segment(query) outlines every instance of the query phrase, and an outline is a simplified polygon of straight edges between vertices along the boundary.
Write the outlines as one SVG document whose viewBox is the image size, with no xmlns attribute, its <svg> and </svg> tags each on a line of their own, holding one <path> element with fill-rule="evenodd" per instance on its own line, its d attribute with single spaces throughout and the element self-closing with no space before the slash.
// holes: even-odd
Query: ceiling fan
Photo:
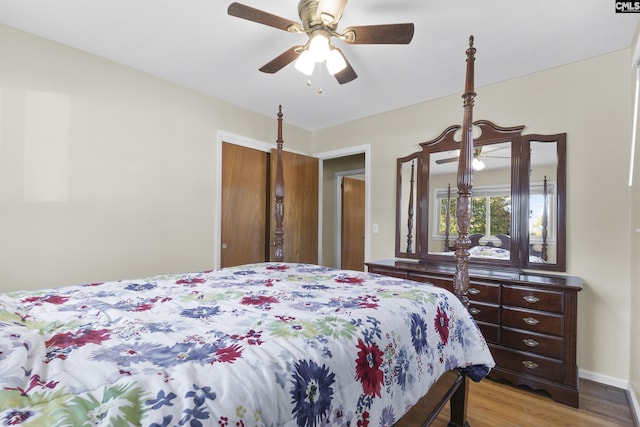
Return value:
<svg viewBox="0 0 640 427">
<path fill-rule="evenodd" d="M 503 147 L 483 153 L 482 150 L 482 146 L 474 147 L 473 162 L 473 168 L 476 170 L 480 170 L 484 168 L 484 164 L 481 159 L 484 158 L 493 158 L 510 159 L 510 156 L 500 156 L 490 155 L 490 154 L 508 147 Z M 459 155 L 455 156 L 441 159 L 434 160 L 436 164 L 443 164 L 448 163 L 455 162 L 459 160 Z"/>
<path fill-rule="evenodd" d="M 236 2 L 231 3 L 228 8 L 229 15 L 255 22 L 293 33 L 307 33 L 308 41 L 303 45 L 293 46 L 263 66 L 259 70 L 266 73 L 275 73 L 295 60 L 296 69 L 308 75 L 312 74 L 316 63 L 325 62 L 329 73 L 335 77 L 340 84 L 348 83 L 358 76 L 340 49 L 332 45 L 330 38 L 334 37 L 349 44 L 409 44 L 413 37 L 414 24 L 410 23 L 356 26 L 347 27 L 341 32 L 336 31 L 348 0 L 299 0 L 298 9 L 300 23 Z"/>
</svg>

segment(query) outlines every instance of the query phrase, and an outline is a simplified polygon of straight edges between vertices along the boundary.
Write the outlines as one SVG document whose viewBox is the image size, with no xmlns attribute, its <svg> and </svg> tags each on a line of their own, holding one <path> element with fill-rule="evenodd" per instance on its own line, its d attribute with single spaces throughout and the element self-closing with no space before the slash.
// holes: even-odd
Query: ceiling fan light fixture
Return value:
<svg viewBox="0 0 640 427">
<path fill-rule="evenodd" d="M 306 49 L 303 49 L 295 63 L 295 68 L 299 71 L 306 75 L 310 76 L 312 74 L 315 67 L 315 61 L 312 54 Z"/>
<path fill-rule="evenodd" d="M 327 58 L 330 52 L 330 47 L 329 38 L 325 31 L 320 30 L 316 32 L 312 36 L 307 49 L 311 54 L 315 62 L 324 62 Z"/>
<path fill-rule="evenodd" d="M 472 162 L 472 166 L 474 170 L 481 170 L 485 168 L 485 166 L 484 162 L 483 162 L 476 157 L 474 157 Z"/>
<path fill-rule="evenodd" d="M 346 68 L 346 63 L 345 59 L 338 49 L 332 48 L 329 53 L 326 60 L 326 64 L 328 72 L 332 76 Z"/>
</svg>

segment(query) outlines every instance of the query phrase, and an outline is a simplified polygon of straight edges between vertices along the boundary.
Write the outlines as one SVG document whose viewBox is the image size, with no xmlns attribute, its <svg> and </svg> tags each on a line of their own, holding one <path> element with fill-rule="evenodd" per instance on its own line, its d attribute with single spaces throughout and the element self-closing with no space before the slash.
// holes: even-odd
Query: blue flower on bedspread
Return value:
<svg viewBox="0 0 640 427">
<path fill-rule="evenodd" d="M 313 361 L 302 360 L 296 363 L 292 382 L 293 386 L 290 392 L 292 399 L 295 406 L 292 412 L 296 417 L 297 425 L 303 427 L 313 427 L 320 425 L 321 421 L 328 417 L 333 395 L 333 385 L 335 375 L 324 364 L 321 368 Z"/>
<path fill-rule="evenodd" d="M 379 426 L 382 427 L 392 427 L 393 425 L 396 421 L 396 419 L 393 408 L 391 406 L 387 406 L 383 408 L 381 418 L 380 416 Z"/>
<path fill-rule="evenodd" d="M 415 349 L 418 354 L 422 354 L 428 352 L 428 345 L 427 338 L 428 334 L 426 324 L 420 315 L 412 312 L 411 317 L 411 326 L 412 342 Z"/>
<path fill-rule="evenodd" d="M 199 427 L 204 426 L 200 420 L 209 419 L 210 415 L 208 410 L 204 406 L 207 400 L 216 400 L 216 393 L 212 391 L 210 387 L 200 387 L 193 383 L 193 390 L 186 393 L 185 397 L 193 399 L 194 407 L 191 409 L 188 408 L 183 411 L 185 415 L 180 421 L 178 425 L 184 425 L 188 422 L 191 427 Z"/>
<path fill-rule="evenodd" d="M 198 306 L 200 307 L 191 308 L 183 310 L 180 314 L 183 316 L 198 319 L 202 319 L 211 317 L 216 315 L 220 313 L 220 308 L 216 306 Z"/>
<path fill-rule="evenodd" d="M 142 292 L 150 290 L 155 288 L 156 286 L 155 284 L 149 283 L 129 283 L 125 288 L 125 289 L 138 292 Z"/>
</svg>

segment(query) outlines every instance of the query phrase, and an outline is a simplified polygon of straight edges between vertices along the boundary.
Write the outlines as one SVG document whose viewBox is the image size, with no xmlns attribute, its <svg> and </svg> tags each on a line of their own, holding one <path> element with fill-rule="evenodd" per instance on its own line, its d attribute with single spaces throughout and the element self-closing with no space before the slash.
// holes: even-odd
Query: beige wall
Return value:
<svg viewBox="0 0 640 427">
<path fill-rule="evenodd" d="M 567 132 L 568 156 L 568 216 L 567 227 L 568 249 L 568 273 L 583 277 L 585 289 L 579 294 L 578 361 L 581 370 L 596 374 L 615 383 L 625 384 L 629 377 L 630 363 L 630 323 L 631 261 L 628 255 L 630 247 L 629 218 L 630 199 L 627 184 L 627 171 L 632 110 L 630 63 L 630 49 L 485 87 L 478 87 L 474 113 L 474 119 L 488 119 L 501 126 L 526 125 L 525 131 L 533 133 L 554 133 Z M 371 144 L 371 223 L 380 223 L 380 234 L 371 234 L 371 259 L 393 258 L 394 229 L 395 158 L 418 151 L 418 143 L 432 139 L 448 126 L 462 122 L 462 99 L 458 94 L 374 117 L 364 119 L 316 132 L 313 136 L 314 151 L 318 152 L 364 144 Z M 481 80 L 484 65 L 481 42 L 477 47 L 476 81 Z M 461 93 L 464 82 L 460 81 Z"/>
<path fill-rule="evenodd" d="M 262 116 L 94 56 L 0 26 L 0 228 L 0 291 L 98 281 L 180 271 L 202 270 L 214 267 L 216 226 L 218 222 L 217 191 L 217 139 L 220 131 L 271 143 L 276 140 L 276 116 L 279 100 L 274 100 L 273 117 Z M 284 146 L 303 152 L 310 152 L 311 133 L 286 125 L 286 105 L 284 111 Z"/>
<path fill-rule="evenodd" d="M 274 100 L 274 117 L 266 117 L 196 93 L 102 59 L 0 26 L 0 242 L 0 291 L 130 277 L 214 267 L 217 214 L 217 136 L 221 131 L 267 142 L 276 140 L 275 117 L 278 100 Z M 489 119 L 502 126 L 525 124 L 532 133 L 568 133 L 568 273 L 584 277 L 584 288 L 579 297 L 578 360 L 581 369 L 615 381 L 626 381 L 640 361 L 637 339 L 631 347 L 630 338 L 638 335 L 637 326 L 631 327 L 631 296 L 640 303 L 637 290 L 630 283 L 638 284 L 638 232 L 630 236 L 630 226 L 637 229 L 639 194 L 635 186 L 632 207 L 627 184 L 631 106 L 630 49 L 497 84 L 478 88 L 474 117 Z M 371 234 L 370 259 L 388 258 L 394 255 L 395 158 L 417 151 L 419 142 L 434 138 L 447 126 L 462 120 L 462 101 L 459 94 L 309 134 L 285 123 L 286 146 L 302 152 L 325 152 L 370 144 L 371 222 L 379 224 L 379 234 Z M 483 68 L 482 45 L 478 45 L 476 76 L 481 77 Z M 640 375 L 636 368 L 632 373 L 636 390 Z M 44 145 L 49 139 L 55 142 L 55 151 Z M 53 106 L 54 114 L 41 115 Z M 39 132 L 56 135 L 45 139 Z"/>
</svg>

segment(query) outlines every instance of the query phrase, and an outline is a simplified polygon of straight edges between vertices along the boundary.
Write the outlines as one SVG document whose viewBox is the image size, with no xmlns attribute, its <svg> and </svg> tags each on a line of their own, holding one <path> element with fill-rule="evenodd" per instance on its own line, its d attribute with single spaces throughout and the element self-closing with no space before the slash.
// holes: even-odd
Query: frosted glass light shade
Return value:
<svg viewBox="0 0 640 427">
<path fill-rule="evenodd" d="M 311 54 L 315 62 L 321 62 L 325 61 L 330 51 L 330 47 L 328 38 L 324 34 L 320 33 L 313 36 L 313 37 L 309 43 L 308 50 Z"/>
<path fill-rule="evenodd" d="M 315 61 L 309 51 L 305 49 L 300 54 L 298 58 L 295 63 L 295 68 L 299 71 L 306 75 L 311 75 L 315 67 Z"/>
<path fill-rule="evenodd" d="M 334 75 L 339 72 L 343 70 L 346 66 L 346 62 L 342 54 L 338 50 L 334 48 L 329 53 L 327 57 L 326 62 L 327 69 L 330 75 Z"/>
<path fill-rule="evenodd" d="M 474 170 L 481 170 L 485 168 L 485 164 L 480 160 L 476 158 L 474 158 L 472 162 L 472 166 Z"/>
</svg>

